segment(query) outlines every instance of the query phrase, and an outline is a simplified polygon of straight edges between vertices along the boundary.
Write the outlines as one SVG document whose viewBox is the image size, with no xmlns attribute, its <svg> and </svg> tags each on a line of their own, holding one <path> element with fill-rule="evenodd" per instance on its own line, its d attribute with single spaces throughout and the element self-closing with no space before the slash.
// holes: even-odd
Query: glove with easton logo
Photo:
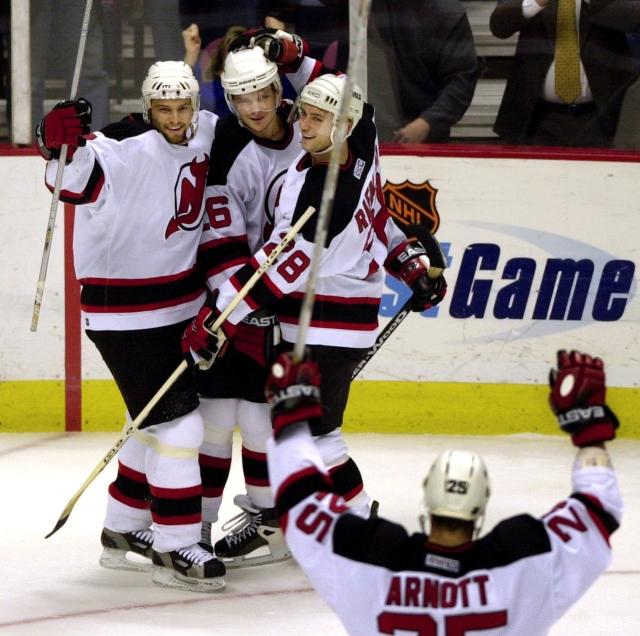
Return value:
<svg viewBox="0 0 640 636">
<path fill-rule="evenodd" d="M 557 353 L 557 368 L 552 368 L 549 375 L 550 392 L 549 399 L 550 405 L 557 418 L 560 428 L 571 435 L 573 444 L 580 447 L 591 445 L 614 439 L 619 425 L 618 419 L 605 403 L 606 386 L 603 360 L 574 350 L 570 352 L 560 349 Z"/>
<path fill-rule="evenodd" d="M 401 280 L 411 288 L 413 292 L 411 307 L 412 311 L 421 312 L 439 304 L 445 296 L 447 291 L 446 281 L 442 273 L 446 266 L 446 259 L 436 238 L 421 225 L 410 225 L 404 230 L 410 239 L 407 244 L 391 254 L 385 264 L 390 273 Z"/>
<path fill-rule="evenodd" d="M 227 336 L 221 327 L 213 331 L 213 326 L 219 315 L 215 302 L 218 294 L 214 294 L 203 306 L 191 323 L 185 330 L 182 337 L 181 345 L 184 358 L 191 366 L 196 365 L 202 370 L 206 370 L 210 368 L 218 355 L 222 355 Z"/>
<path fill-rule="evenodd" d="M 36 138 L 40 153 L 46 160 L 59 158 L 62 145 L 67 143 L 67 161 L 71 160 L 75 151 L 79 147 L 86 145 L 86 140 L 84 136 L 90 132 L 91 114 L 91 105 L 86 99 L 59 102 L 43 119 L 36 129 Z"/>
<path fill-rule="evenodd" d="M 267 400 L 271 406 L 271 413 L 274 436 L 277 440 L 284 429 L 304 421 L 311 422 L 322 417 L 322 408 L 320 390 L 320 373 L 317 363 L 306 359 L 299 363 L 294 361 L 291 353 L 285 353 L 278 356 L 272 368 L 267 382 L 266 391 Z"/>
</svg>

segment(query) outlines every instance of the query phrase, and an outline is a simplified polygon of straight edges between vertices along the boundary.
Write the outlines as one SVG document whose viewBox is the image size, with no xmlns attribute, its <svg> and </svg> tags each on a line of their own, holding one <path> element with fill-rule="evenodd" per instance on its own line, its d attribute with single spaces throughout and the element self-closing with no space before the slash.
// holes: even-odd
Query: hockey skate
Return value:
<svg viewBox="0 0 640 636">
<path fill-rule="evenodd" d="M 151 529 L 145 529 L 127 533 L 121 533 L 103 528 L 101 539 L 103 551 L 99 561 L 101 566 L 110 569 L 116 569 L 136 571 L 150 571 L 152 567 L 152 551 L 153 533 Z M 145 559 L 128 558 L 127 554 L 136 555 Z"/>
<path fill-rule="evenodd" d="M 282 561 L 291 558 L 291 554 L 285 542 L 283 534 L 279 527 L 274 508 L 260 509 L 254 506 L 247 495 L 239 495 L 234 498 L 234 502 L 243 511 L 222 526 L 222 530 L 228 530 L 228 534 L 222 539 L 216 542 L 214 548 L 215 555 L 222 560 L 228 568 L 236 568 L 260 565 Z"/>
<path fill-rule="evenodd" d="M 160 586 L 198 592 L 214 592 L 224 588 L 225 584 L 223 577 L 226 571 L 224 564 L 210 553 L 197 544 L 192 546 L 169 552 L 162 553 L 152 550 L 152 557 L 154 566 L 153 581 Z"/>
</svg>

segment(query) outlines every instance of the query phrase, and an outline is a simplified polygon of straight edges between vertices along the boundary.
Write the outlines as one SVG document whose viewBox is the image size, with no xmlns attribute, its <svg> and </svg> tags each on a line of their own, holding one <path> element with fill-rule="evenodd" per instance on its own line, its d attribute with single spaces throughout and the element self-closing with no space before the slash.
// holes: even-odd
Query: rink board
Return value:
<svg viewBox="0 0 640 636">
<path fill-rule="evenodd" d="M 624 422 L 623 436 L 640 437 L 640 426 L 632 417 L 640 408 L 638 341 L 640 312 L 636 298 L 639 224 L 636 205 L 639 163 L 615 160 L 603 152 L 597 157 L 554 157 L 464 156 L 387 155 L 382 158 L 387 203 L 394 214 L 435 222 L 449 261 L 447 298 L 437 309 L 407 318 L 354 384 L 346 420 L 348 430 L 386 432 L 477 433 L 556 432 L 546 406 L 546 377 L 557 348 L 583 348 L 606 360 L 611 403 Z M 69 404 L 70 337 L 65 332 L 64 215 L 60 207 L 38 332 L 30 333 L 29 326 L 50 200 L 42 181 L 43 162 L 37 157 L 0 157 L 0 181 L 6 200 L 0 215 L 0 257 L 4 274 L 0 366 L 0 431 L 66 430 Z M 118 430 L 124 408 L 106 368 L 85 335 L 78 337 L 80 375 L 75 399 L 81 399 L 81 430 Z M 381 325 L 401 307 L 409 292 L 389 278 L 380 311 Z"/>
</svg>

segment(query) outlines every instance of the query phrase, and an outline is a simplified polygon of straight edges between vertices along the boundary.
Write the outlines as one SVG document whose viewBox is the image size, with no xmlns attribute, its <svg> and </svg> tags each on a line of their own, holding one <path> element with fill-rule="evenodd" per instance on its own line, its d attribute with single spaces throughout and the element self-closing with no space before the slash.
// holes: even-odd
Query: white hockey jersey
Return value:
<svg viewBox="0 0 640 636">
<path fill-rule="evenodd" d="M 74 260 L 76 275 L 82 287 L 81 304 L 85 328 L 93 330 L 129 330 L 146 329 L 178 323 L 196 315 L 206 296 L 206 286 L 196 267 L 197 248 L 201 242 L 205 187 L 217 115 L 201 110 L 197 134 L 184 145 L 171 144 L 155 129 L 132 117 L 88 136 L 87 146 L 77 149 L 71 162 L 65 167 L 60 200 L 76 205 L 74 236 Z M 46 173 L 47 186 L 52 191 L 58 161 L 49 161 Z"/>
<path fill-rule="evenodd" d="M 364 114 L 348 140 L 349 155 L 346 164 L 341 167 L 334 206 L 316 288 L 316 297 L 307 343 L 362 348 L 371 346 L 375 341 L 378 325 L 377 316 L 384 278 L 383 266 L 390 248 L 406 240 L 387 213 L 382 192 L 376 132 L 371 105 L 365 105 Z M 316 221 L 315 215 L 307 223 L 288 249 L 254 287 L 230 317 L 229 322 L 236 324 L 251 311 L 263 306 L 276 306 L 284 340 L 296 342 L 298 317 L 311 262 Z M 310 205 L 319 210 L 327 165 L 312 165 L 310 155 L 302 151 L 286 174 L 284 183 L 276 198 L 275 227 L 269 241 L 219 289 L 218 309 L 224 309 L 284 235 Z"/>
<path fill-rule="evenodd" d="M 262 247 L 272 233 L 276 203 L 288 169 L 300 154 L 300 134 L 298 124 L 285 124 L 285 136 L 277 142 L 255 137 L 245 128 L 239 124 L 236 116 L 230 116 L 219 121 L 210 155 L 216 158 L 210 168 L 206 191 L 205 241 L 201 246 L 199 261 L 205 272 L 211 287 L 216 288 L 226 281 L 238 268 L 249 260 L 252 254 Z M 285 123 L 292 105 L 284 102 L 278 110 L 278 115 Z"/>
<path fill-rule="evenodd" d="M 488 636 L 542 636 L 589 587 L 610 563 L 609 536 L 618 526 L 623 510 L 614 470 L 609 468 L 573 466 L 573 494 L 540 519 L 524 514 L 504 520 L 480 540 L 451 549 L 431 544 L 423 533 L 408 535 L 403 527 L 381 518 L 365 519 L 351 513 L 340 496 L 331 493 L 331 480 L 305 423 L 268 444 L 268 468 L 277 509 L 289 548 L 317 591 L 338 615 L 350 635 L 358 636 L 396 633 L 435 636 L 461 636 L 479 633 Z"/>
</svg>

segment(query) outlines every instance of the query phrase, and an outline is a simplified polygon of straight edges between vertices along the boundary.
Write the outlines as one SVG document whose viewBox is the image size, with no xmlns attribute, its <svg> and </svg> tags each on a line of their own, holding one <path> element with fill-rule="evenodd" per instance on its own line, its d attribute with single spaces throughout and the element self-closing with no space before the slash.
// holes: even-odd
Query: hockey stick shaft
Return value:
<svg viewBox="0 0 640 636">
<path fill-rule="evenodd" d="M 120 437 L 96 466 L 77 492 L 73 496 L 67 504 L 53 529 L 45 538 L 49 538 L 65 524 L 80 496 L 102 471 L 134 432 L 140 427 L 151 411 L 189 366 L 186 361 L 182 361 L 142 410 L 125 430 Z M 215 332 L 245 297 L 261 277 L 273 264 L 279 255 L 288 245 L 316 210 L 310 206 L 267 257 L 229 304 L 220 314 L 212 326 L 211 331 Z"/>
<path fill-rule="evenodd" d="M 382 331 L 379 334 L 373 346 L 368 351 L 352 372 L 351 380 L 354 380 L 364 367 L 369 363 L 371 359 L 384 344 L 387 340 L 409 314 L 411 310 L 411 306 L 412 298 L 410 297 L 396 314 L 393 319 L 389 321 Z"/>
<path fill-rule="evenodd" d="M 347 69 L 347 75 L 339 114 L 337 119 L 336 134 L 337 138 L 331 151 L 329 163 L 323 189 L 314 238 L 314 248 L 307 282 L 298 322 L 298 334 L 293 353 L 293 359 L 299 362 L 303 359 L 307 336 L 312 317 L 317 279 L 320 268 L 336 191 L 340 162 L 340 156 L 346 140 L 347 117 L 355 75 L 366 40 L 366 30 L 371 0 L 361 0 L 358 15 L 358 26 L 356 34 L 355 45 L 350 46 L 350 54 Z"/>
<path fill-rule="evenodd" d="M 37 330 L 49 260 L 63 176 L 68 150 L 68 144 L 62 144 L 56 174 L 43 250 L 32 315 L 30 330 L 34 332 Z M 87 0 L 83 20 L 69 99 L 73 100 L 76 98 L 90 20 L 92 4 L 92 0 Z"/>
<path fill-rule="evenodd" d="M 389 321 L 378 335 L 374 344 L 368 351 L 352 372 L 351 380 L 354 380 L 364 367 L 369 363 L 372 358 L 411 312 L 412 297 L 410 297 L 396 314 L 393 319 Z M 443 268 L 430 267 L 428 272 L 429 278 L 436 278 L 443 272 Z"/>
</svg>

